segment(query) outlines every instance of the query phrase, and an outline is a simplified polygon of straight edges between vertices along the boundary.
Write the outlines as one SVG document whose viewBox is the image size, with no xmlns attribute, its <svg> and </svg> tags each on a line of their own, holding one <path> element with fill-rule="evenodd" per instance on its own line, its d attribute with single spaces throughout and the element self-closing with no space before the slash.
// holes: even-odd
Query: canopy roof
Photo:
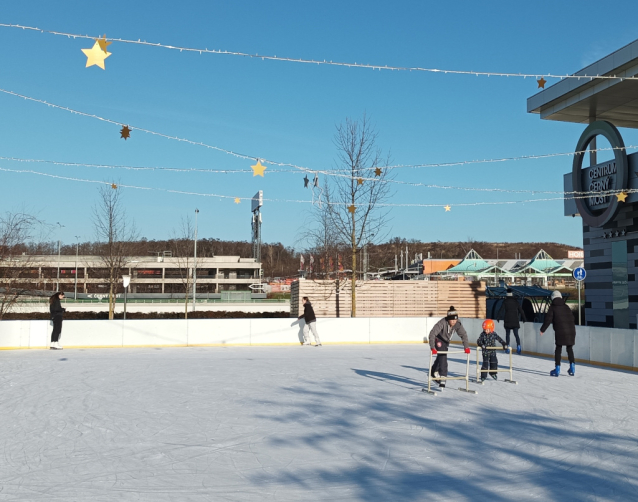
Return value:
<svg viewBox="0 0 638 502">
<path fill-rule="evenodd" d="M 513 296 L 517 297 L 540 298 L 550 298 L 553 291 L 535 285 L 533 286 L 521 286 L 499 287 L 486 287 L 486 297 L 505 297 L 508 288 L 512 290 Z M 562 295 L 566 297 L 570 295 Z"/>
<path fill-rule="evenodd" d="M 465 273 L 480 272 L 492 267 L 494 267 L 485 260 L 473 249 L 471 249 L 459 264 L 446 270 L 444 273 Z"/>
<path fill-rule="evenodd" d="M 556 261 L 543 250 L 541 249 L 531 261 L 526 265 L 519 270 L 521 273 L 529 269 L 531 269 L 537 272 L 545 273 L 555 272 L 565 267 Z"/>
</svg>

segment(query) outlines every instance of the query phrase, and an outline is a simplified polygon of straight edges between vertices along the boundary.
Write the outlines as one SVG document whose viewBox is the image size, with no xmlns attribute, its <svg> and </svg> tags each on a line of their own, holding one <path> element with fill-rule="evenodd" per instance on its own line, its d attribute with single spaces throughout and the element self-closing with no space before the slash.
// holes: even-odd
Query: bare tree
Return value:
<svg viewBox="0 0 638 502">
<path fill-rule="evenodd" d="M 182 218 L 180 232 L 173 232 L 174 235 L 170 242 L 172 253 L 177 260 L 178 269 L 182 287 L 184 294 L 185 319 L 188 319 L 188 295 L 192 286 L 192 268 L 194 265 L 191 255 L 193 249 L 194 227 L 190 215 L 185 218 Z"/>
<path fill-rule="evenodd" d="M 103 266 L 106 271 L 104 279 L 109 289 L 109 319 L 113 319 L 114 315 L 116 293 L 122 273 L 128 264 L 131 244 L 138 239 L 134 224 L 128 222 L 125 210 L 122 206 L 121 190 L 114 182 L 111 186 L 102 186 L 98 189 L 99 197 L 93 211 L 93 217 L 96 234 L 96 239 L 99 243 L 99 253 Z"/>
<path fill-rule="evenodd" d="M 389 156 L 384 158 L 381 151 L 377 146 L 377 133 L 365 115 L 359 120 L 346 119 L 345 123 L 338 125 L 334 140 L 337 151 L 337 157 L 330 181 L 326 183 L 325 195 L 329 224 L 340 242 L 347 245 L 351 254 L 352 307 L 351 316 L 356 317 L 357 252 L 361 246 L 370 242 L 373 237 L 380 238 L 387 220 L 388 212 L 382 205 L 391 195 L 388 171 L 385 167 L 389 164 Z"/>
</svg>

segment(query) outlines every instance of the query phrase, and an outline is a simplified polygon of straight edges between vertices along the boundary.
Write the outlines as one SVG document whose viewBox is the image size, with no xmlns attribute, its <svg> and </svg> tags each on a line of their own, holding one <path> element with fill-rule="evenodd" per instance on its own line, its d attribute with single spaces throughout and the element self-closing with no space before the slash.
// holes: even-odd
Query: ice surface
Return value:
<svg viewBox="0 0 638 502">
<path fill-rule="evenodd" d="M 3 351 L 0 355 L 0 445 L 0 501 L 273 501 L 562 500 L 638 500 L 638 374 L 579 365 L 576 377 L 550 378 L 551 360 L 515 356 L 517 385 L 488 380 L 485 386 L 471 385 L 479 394 L 469 395 L 456 390 L 461 382 L 448 382 L 449 388 L 435 397 L 421 392 L 428 349 L 422 345 L 339 346 L 64 350 L 60 351 Z M 451 371 L 462 370 L 460 356 L 453 356 Z"/>
</svg>

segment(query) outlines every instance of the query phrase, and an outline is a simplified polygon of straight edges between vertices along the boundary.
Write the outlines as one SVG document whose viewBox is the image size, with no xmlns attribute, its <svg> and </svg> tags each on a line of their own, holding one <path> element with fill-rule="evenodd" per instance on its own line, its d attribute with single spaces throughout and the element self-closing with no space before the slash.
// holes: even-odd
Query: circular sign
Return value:
<svg viewBox="0 0 638 502">
<path fill-rule="evenodd" d="M 614 152 L 615 160 L 607 170 L 615 176 L 613 185 L 600 191 L 619 190 L 626 189 L 628 184 L 628 162 L 624 142 L 617 128 L 612 124 L 606 121 L 596 121 L 589 125 L 582 134 L 577 144 L 573 162 L 572 177 L 572 185 L 575 192 L 575 202 L 579 212 L 583 219 L 584 223 L 592 227 L 601 227 L 615 217 L 618 210 L 619 202 L 617 198 L 612 196 L 607 208 L 599 212 L 591 209 L 588 201 L 590 197 L 584 198 L 580 195 L 584 192 L 590 192 L 589 188 L 584 189 L 581 169 L 585 152 L 590 142 L 598 135 L 604 136 L 609 142 Z"/>
<path fill-rule="evenodd" d="M 586 272 L 584 268 L 582 267 L 577 267 L 577 268 L 573 270 L 573 277 L 578 281 L 584 281 L 586 277 Z"/>
</svg>

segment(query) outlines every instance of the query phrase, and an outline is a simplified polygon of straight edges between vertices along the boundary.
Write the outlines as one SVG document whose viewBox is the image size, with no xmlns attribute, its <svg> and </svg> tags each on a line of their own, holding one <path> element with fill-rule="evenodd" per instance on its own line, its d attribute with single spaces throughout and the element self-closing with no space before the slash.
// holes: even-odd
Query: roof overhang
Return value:
<svg viewBox="0 0 638 502">
<path fill-rule="evenodd" d="M 570 78 L 564 79 L 527 99 L 527 109 L 529 113 L 539 113 L 542 119 L 587 124 L 595 120 L 606 120 L 619 127 L 638 128 L 638 80 L 596 79 L 596 75 L 624 77 L 638 77 L 638 40 L 637 40 L 574 74 L 583 76 L 583 78 Z"/>
</svg>

